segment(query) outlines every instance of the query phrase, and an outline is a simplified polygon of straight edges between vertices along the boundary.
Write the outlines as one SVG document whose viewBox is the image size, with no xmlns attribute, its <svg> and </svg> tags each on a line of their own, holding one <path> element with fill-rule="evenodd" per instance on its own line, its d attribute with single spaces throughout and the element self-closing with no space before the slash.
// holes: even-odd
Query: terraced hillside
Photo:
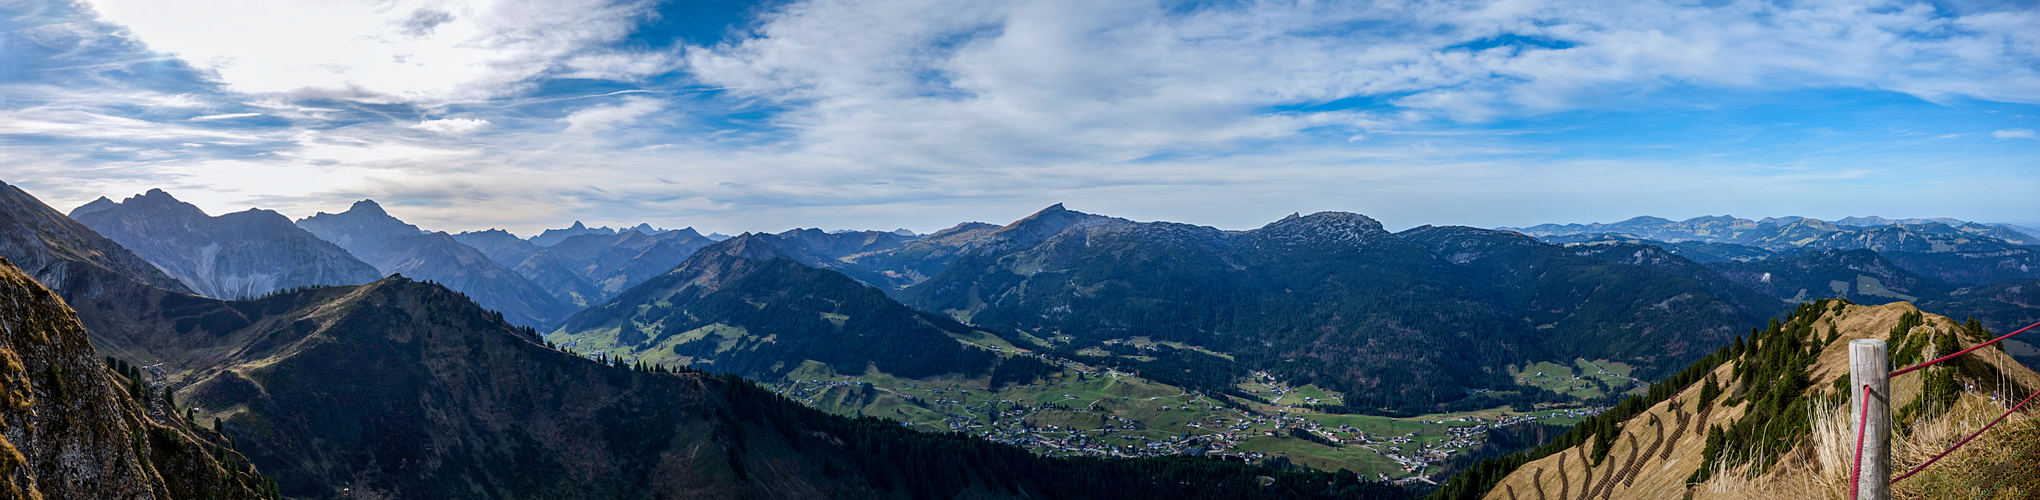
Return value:
<svg viewBox="0 0 2040 500">
<path fill-rule="evenodd" d="M 1869 337 L 1891 341 L 1893 366 L 1906 366 L 1989 339 L 1981 326 L 1923 313 L 1904 301 L 1869 307 L 1840 301 L 1824 301 L 1801 307 L 1792 317 L 1716 353 L 1687 371 L 1535 450 L 1483 463 L 1456 477 L 1432 498 L 1528 499 L 1645 498 L 1836 498 L 1845 495 L 1854 424 L 1848 420 L 1848 342 Z M 1898 459 L 1892 466 L 1900 472 L 1924 460 L 1925 452 L 1953 444 L 1954 428 L 1978 429 L 1980 415 L 1996 416 L 2007 398 L 2022 397 L 2040 388 L 2040 376 L 2013 360 L 1995 345 L 1969 354 L 1953 364 L 1892 380 Z M 1899 483 L 1899 495 L 1917 497 L 1925 480 Z"/>
</svg>

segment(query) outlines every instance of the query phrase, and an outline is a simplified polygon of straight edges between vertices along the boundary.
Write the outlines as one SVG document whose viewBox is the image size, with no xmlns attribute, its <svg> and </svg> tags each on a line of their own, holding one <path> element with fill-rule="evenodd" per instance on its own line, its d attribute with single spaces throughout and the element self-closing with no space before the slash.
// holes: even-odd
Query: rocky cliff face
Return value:
<svg viewBox="0 0 2040 500">
<path fill-rule="evenodd" d="M 131 391 L 133 381 L 114 374 L 101 364 L 74 313 L 55 295 L 5 259 L 0 259 L 0 435 L 0 499 L 75 499 L 266 498 L 267 483 L 231 445 L 216 434 L 184 422 L 173 405 L 150 396 L 149 390 Z"/>
<path fill-rule="evenodd" d="M 150 261 L 201 295 L 218 298 L 255 297 L 281 289 L 315 285 L 352 285 L 370 282 L 382 276 L 375 267 L 361 261 L 339 247 L 293 225 L 289 219 L 273 211 L 255 209 L 213 217 L 163 191 L 155 190 L 115 203 L 93 202 L 72 212 L 72 218 Z"/>
</svg>

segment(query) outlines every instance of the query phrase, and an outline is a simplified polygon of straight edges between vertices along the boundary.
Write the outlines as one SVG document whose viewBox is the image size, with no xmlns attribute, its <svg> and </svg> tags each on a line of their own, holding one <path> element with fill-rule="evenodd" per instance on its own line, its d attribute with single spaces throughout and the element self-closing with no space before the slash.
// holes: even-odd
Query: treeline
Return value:
<svg viewBox="0 0 2040 500">
<path fill-rule="evenodd" d="M 1454 476 L 1425 498 L 1436 500 L 1479 499 L 1522 465 L 1586 443 L 1592 438 L 1595 442 L 1590 458 L 1596 464 L 1605 459 L 1623 422 L 1676 395 L 1697 382 L 1707 382 L 1701 389 L 1701 405 L 1711 404 L 1722 390 L 1710 374 L 1722 365 L 1731 362 L 1737 363 L 1735 379 L 1750 381 L 1764 380 L 1767 389 L 1758 393 L 1752 413 L 1767 408 L 1786 413 L 1795 405 L 1803 414 L 1805 406 L 1793 404 L 1806 387 L 1803 376 L 1808 359 L 1804 340 L 1794 340 L 1793 334 L 1810 334 L 1813 322 L 1824 312 L 1847 305 L 1846 299 L 1828 299 L 1798 306 L 1783 325 L 1775 319 L 1765 331 L 1753 330 L 1750 342 L 1740 337 L 1661 382 L 1652 384 L 1644 396 L 1630 396 L 1599 415 L 1586 419 L 1558 438 L 1527 451 L 1484 460 Z M 1807 425 L 1802 415 L 1793 422 L 1778 422 L 1782 428 Z M 1790 390 L 1795 365 L 1799 373 L 1798 392 Z M 1710 432 L 1710 449 L 1717 448 L 1717 438 Z M 1789 430 L 1780 430 L 1774 437 L 1781 438 L 1791 435 Z M 1715 456 L 1709 456 L 1704 463 L 1715 464 Z M 1788 380 L 1774 385 L 1775 377 L 1782 377 Z M 1737 390 L 1741 392 L 1751 385 L 1746 383 Z M 1768 418 L 1780 418 L 1776 412 Z M 1757 455 L 1745 454 L 1746 460 Z"/>
<path fill-rule="evenodd" d="M 994 390 L 1002 388 L 1009 384 L 1020 385 L 1027 385 L 1061 371 L 1063 367 L 1029 356 L 1017 354 L 1003 358 L 993 369 L 988 387 Z"/>
<path fill-rule="evenodd" d="M 1846 301 L 1837 299 L 1802 306 L 1786 322 L 1772 321 L 1762 332 L 1754 332 L 1742 356 L 1736 360 L 1734 375 L 1737 387 L 1722 404 L 1727 407 L 1749 404 L 1742 416 L 1725 428 L 1717 424 L 1709 428 L 1701 468 L 1688 478 L 1688 484 L 1705 481 L 1724 467 L 1751 465 L 1752 474 L 1760 474 L 1776 464 L 1782 454 L 1797 446 L 1811 431 L 1808 389 L 1812 389 L 1810 369 L 1824 347 L 1840 335 L 1830 323 L 1827 334 L 1822 337 L 1815 324 L 1821 313 L 1847 305 Z"/>
</svg>

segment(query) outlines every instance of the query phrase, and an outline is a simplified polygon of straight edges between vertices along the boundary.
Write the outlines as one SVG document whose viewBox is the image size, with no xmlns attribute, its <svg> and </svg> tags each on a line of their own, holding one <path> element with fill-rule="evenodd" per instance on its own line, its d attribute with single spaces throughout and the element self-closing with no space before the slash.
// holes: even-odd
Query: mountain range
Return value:
<svg viewBox="0 0 2040 500">
<path fill-rule="evenodd" d="M 524 240 L 502 230 L 467 232 L 454 235 L 456 240 L 480 250 L 491 259 L 518 272 L 566 302 L 583 307 L 602 302 L 628 288 L 669 270 L 703 247 L 714 241 L 690 228 L 677 230 L 653 231 L 634 228 L 612 233 L 592 232 L 552 239 L 550 245 L 538 245 L 539 238 Z M 559 234 L 550 229 L 546 234 Z"/>
<path fill-rule="evenodd" d="M 1397 497 L 1405 493 L 1352 475 L 1291 470 L 1297 463 L 1356 463 L 1340 439 L 1376 439 L 1329 423 L 1422 420 L 1419 415 L 1500 409 L 1525 414 L 1659 396 L 1644 380 L 1690 381 L 1695 363 L 1718 364 L 1740 332 L 1792 311 L 1762 338 L 1863 316 L 1866 305 L 1973 317 L 1962 329 L 2000 328 L 2040 314 L 2040 248 L 2017 227 L 1946 220 L 1638 219 L 1500 230 L 1435 225 L 1390 232 L 1372 218 L 1342 211 L 1295 215 L 1241 231 L 1168 222 L 1139 222 L 1052 206 L 1002 226 L 973 221 L 931 234 L 814 229 L 720 237 L 645 225 L 619 230 L 579 224 L 526 239 L 503 231 L 427 232 L 369 202 L 293 221 L 260 209 L 212 217 L 158 189 L 120 201 L 101 198 L 65 214 L 0 183 L 0 255 L 50 290 L 38 309 L 77 311 L 71 351 L 88 342 L 115 384 L 140 382 L 129 429 L 172 428 L 241 492 L 295 497 Z M 1169 453 L 1251 459 L 1055 457 L 1046 448 L 1096 456 L 1136 456 L 1104 441 L 1151 429 Z M 1530 384 L 1554 363 L 1602 372 L 1571 388 Z M 1449 473 L 1430 460 L 1394 455 L 1418 474 Z M 2040 351 L 2007 343 L 2010 359 L 2040 363 Z M 900 424 L 933 421 L 959 432 L 923 434 Z M 0 287 L 7 297 L 38 297 L 35 286 Z"/>
<path fill-rule="evenodd" d="M 296 221 L 297 226 L 339 246 L 375 267 L 383 274 L 407 274 L 416 278 L 440 282 L 470 295 L 478 302 L 502 313 L 514 323 L 530 326 L 547 326 L 572 313 L 574 307 L 535 285 L 521 275 L 489 258 L 476 249 L 461 243 L 445 232 L 427 232 L 391 216 L 372 200 L 356 202 L 348 211 L 336 214 L 322 213 Z"/>
<path fill-rule="evenodd" d="M 1892 220 L 1879 217 L 1851 217 L 1837 223 L 1802 217 L 1765 218 L 1758 221 L 1727 216 L 1705 216 L 1679 221 L 1647 216 L 1640 216 L 1615 223 L 1563 224 L 1547 224 L 1518 228 L 1507 227 L 1499 228 L 1538 237 L 1604 233 L 1624 234 L 1648 239 L 1676 242 L 1688 240 L 1749 245 L 1775 250 L 1798 248 L 1829 249 L 1871 248 L 1882 251 L 1900 249 L 1893 247 L 1874 247 L 1861 245 L 1926 245 L 1922 248 L 1961 246 L 1971 237 L 1989 238 L 2016 245 L 2040 244 L 2040 237 L 2034 234 L 2035 230 L 2007 224 L 1986 224 L 1947 219 L 1916 219 Z M 1901 232 L 1882 232 L 1881 236 L 1893 236 L 1911 232 L 1915 238 L 1857 238 L 1865 233 L 1877 234 L 1877 229 L 1900 228 Z"/>
<path fill-rule="evenodd" d="M 889 292 L 901 305 L 874 301 L 865 312 L 836 308 L 820 312 L 857 318 L 886 317 L 874 310 L 936 310 L 1022 345 L 1067 357 L 1123 339 L 1141 338 L 1199 346 L 1229 358 L 1224 363 L 1187 351 L 1198 368 L 1188 375 L 1149 370 L 1164 380 L 1218 393 L 1234 391 L 1226 381 L 1256 370 L 1350 394 L 1348 405 L 1368 411 L 1415 412 L 1465 398 L 1471 389 L 1508 389 L 1514 382 L 1489 368 L 1524 359 L 1615 359 L 1648 367 L 1682 363 L 1785 304 L 1741 287 L 1687 261 L 1680 270 L 1585 257 L 1513 233 L 1467 228 L 1417 228 L 1397 235 L 1362 215 L 1333 213 L 1294 216 L 1253 231 L 1229 231 L 1172 223 L 1141 223 L 1072 211 L 1057 205 L 1005 226 L 971 223 L 908 241 L 878 232 L 833 234 L 812 230 L 743 235 L 709 248 L 676 270 L 571 318 L 551 339 L 594 339 L 618 355 L 663 357 L 702 345 L 688 360 L 721 357 L 713 366 L 725 367 L 736 350 L 700 329 L 724 323 L 724 317 L 695 314 L 673 294 L 704 276 L 727 281 L 735 277 L 720 271 L 733 254 L 829 269 Z M 790 338 L 812 329 L 749 327 L 749 338 Z M 809 359 L 769 355 L 779 373 Z M 778 285 L 805 290 L 822 288 L 815 281 Z M 770 300 L 748 299 L 754 307 L 769 307 Z"/>
<path fill-rule="evenodd" d="M 146 446 L 100 438 L 65 449 L 119 461 L 123 449 L 150 455 L 162 475 L 78 475 L 79 460 L 68 460 L 57 470 L 8 475 L 16 487 L 46 478 L 95 477 L 94 487 L 130 491 L 151 481 L 166 482 L 170 495 L 95 494 L 92 488 L 57 489 L 58 498 L 198 497 L 191 486 L 220 498 L 243 498 L 229 485 L 252 482 L 256 494 L 311 498 L 370 497 L 497 498 L 950 498 L 1154 498 L 1402 498 L 1403 490 L 1339 474 L 1281 470 L 1208 459 L 1076 460 L 1041 457 L 1020 448 L 957 435 L 919 433 L 885 420 L 834 417 L 786 400 L 740 378 L 580 356 L 541 345 L 535 332 L 445 286 L 395 275 L 365 285 L 294 288 L 249 300 L 226 301 L 156 287 L 180 284 L 161 273 L 140 279 L 154 268 L 22 193 L 0 227 L 16 243 L 3 248 L 9 258 L 32 258 L 106 307 L 77 313 L 109 325 L 147 325 L 145 341 L 111 348 L 94 338 L 100 353 L 127 352 L 137 363 L 116 363 L 139 388 L 134 399 L 148 402 L 159 386 L 165 394 L 146 412 L 173 416 L 181 406 L 191 418 L 168 420 L 185 429 L 210 417 L 224 434 L 155 429 Z M 85 335 L 72 335 L 63 351 L 73 358 L 59 370 L 37 358 L 22 373 L 43 379 L 95 372 Z M 0 287 L 5 304 L 42 303 L 28 318 L 71 317 L 57 296 L 38 287 Z M 191 453 L 240 464 L 208 477 Z M 29 404 L 47 404 L 49 395 L 85 378 L 45 383 Z M 31 426 L 69 440 L 88 436 L 52 422 Z M 40 458 L 43 449 L 10 430 L 8 444 Z M 831 273 L 778 260 L 770 268 L 789 273 Z M 337 238 L 340 245 L 376 245 L 372 238 Z M 251 462 L 279 481 L 252 476 Z M 0 307 L 0 320 L 25 316 Z M 123 286 L 117 295 L 89 288 Z M 93 420 L 66 416 L 71 426 Z M 35 331 L 9 326 L 10 335 Z M 120 414 L 99 409 L 96 418 Z M 45 408 L 38 415 L 65 415 Z"/>
<path fill-rule="evenodd" d="M 376 268 L 359 260 L 345 250 L 293 225 L 287 217 L 272 211 L 254 209 L 213 217 L 159 189 L 117 202 L 101 198 L 71 211 L 70 217 L 146 259 L 203 296 L 219 298 L 255 297 L 281 289 L 321 285 L 352 285 L 370 282 L 382 276 Z"/>
</svg>

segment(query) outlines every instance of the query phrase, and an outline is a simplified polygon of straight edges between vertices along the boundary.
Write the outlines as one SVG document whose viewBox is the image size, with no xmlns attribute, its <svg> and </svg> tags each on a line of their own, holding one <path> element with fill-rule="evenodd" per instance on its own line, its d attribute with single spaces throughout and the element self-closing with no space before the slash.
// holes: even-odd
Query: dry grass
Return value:
<svg viewBox="0 0 2040 500">
<path fill-rule="evenodd" d="M 1902 499 L 1985 498 L 2040 498 L 2040 422 L 2030 407 L 2006 418 L 2004 422 L 1920 473 L 1893 486 L 1893 497 Z M 1917 424 L 1909 435 L 1893 437 L 1893 477 L 1922 463 L 1980 429 L 2005 410 L 2000 406 L 1966 398 L 1964 402 L 1946 416 Z"/>
<path fill-rule="evenodd" d="M 2008 417 L 2006 421 L 1918 475 L 1894 485 L 1891 496 L 1900 499 L 2017 499 L 2040 498 L 2040 413 L 2029 409 Z M 1847 499 L 1849 492 L 1849 479 L 1855 451 L 1855 427 L 1847 404 L 1830 405 L 1818 397 L 1811 412 L 1812 432 L 1807 445 L 1800 447 L 1766 475 L 1751 477 L 1746 466 L 1726 470 L 1695 491 L 1694 498 L 1767 498 Z M 1916 423 L 1909 434 L 1892 437 L 1892 473 L 1894 477 L 1924 462 L 1981 428 L 2004 411 L 2003 407 L 1967 396 L 1952 410 L 1942 416 Z"/>
<path fill-rule="evenodd" d="M 1812 398 L 1809 418 L 1812 429 L 1808 444 L 1797 447 L 1789 456 L 1783 457 L 1767 474 L 1751 477 L 1748 465 L 1724 469 L 1702 486 L 1695 489 L 1693 498 L 1719 498 L 1732 499 L 1765 498 L 1842 499 L 1848 496 L 1848 476 L 1854 454 L 1854 427 L 1847 404 L 1831 405 L 1823 398 Z"/>
</svg>

